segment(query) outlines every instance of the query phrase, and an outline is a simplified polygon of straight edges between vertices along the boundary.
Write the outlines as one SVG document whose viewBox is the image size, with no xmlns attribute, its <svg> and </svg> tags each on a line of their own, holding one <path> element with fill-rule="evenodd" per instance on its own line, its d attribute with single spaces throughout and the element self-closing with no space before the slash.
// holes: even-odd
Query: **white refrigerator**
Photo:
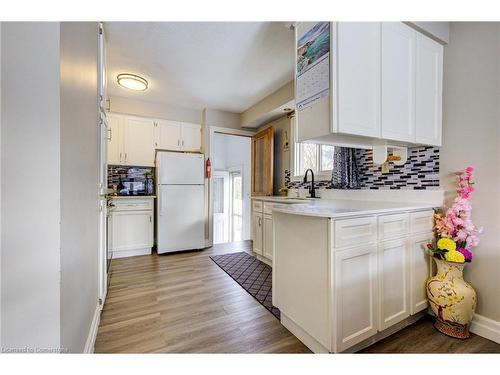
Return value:
<svg viewBox="0 0 500 375">
<path fill-rule="evenodd" d="M 205 247 L 205 196 L 204 155 L 172 152 L 158 152 L 156 160 L 157 196 L 157 250 L 158 254 L 184 250 L 200 249 Z"/>
</svg>

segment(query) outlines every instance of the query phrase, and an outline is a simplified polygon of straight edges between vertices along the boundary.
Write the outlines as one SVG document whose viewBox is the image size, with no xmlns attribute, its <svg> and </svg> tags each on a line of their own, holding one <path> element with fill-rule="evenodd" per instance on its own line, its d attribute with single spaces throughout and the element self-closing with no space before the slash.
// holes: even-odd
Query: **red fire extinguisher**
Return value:
<svg viewBox="0 0 500 375">
<path fill-rule="evenodd" d="M 206 178 L 210 179 L 212 174 L 211 162 L 209 158 L 208 158 L 206 162 Z"/>
</svg>

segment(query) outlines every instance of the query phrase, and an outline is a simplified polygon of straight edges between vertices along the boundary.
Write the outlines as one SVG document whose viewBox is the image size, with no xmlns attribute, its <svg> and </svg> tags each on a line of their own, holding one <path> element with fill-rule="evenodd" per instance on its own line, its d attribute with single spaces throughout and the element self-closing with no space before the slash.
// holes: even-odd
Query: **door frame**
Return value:
<svg viewBox="0 0 500 375">
<path fill-rule="evenodd" d="M 241 180 L 241 184 L 242 192 L 241 190 L 242 198 L 242 237 L 245 237 L 245 230 L 244 221 L 247 215 L 245 207 L 244 189 L 244 185 L 246 181 L 244 178 L 244 165 L 238 165 L 236 166 L 230 167 L 226 170 L 229 174 L 229 236 L 230 242 L 233 242 L 233 192 L 232 173 L 239 173 Z M 251 216 L 250 219 L 251 222 Z"/>
<path fill-rule="evenodd" d="M 214 155 L 212 144 L 214 144 L 214 137 L 216 133 L 227 135 L 231 135 L 242 136 L 251 138 L 257 133 L 256 131 L 235 129 L 215 126 L 209 126 L 207 134 L 205 135 L 205 139 L 203 151 L 204 151 L 206 156 L 212 160 Z M 206 185 L 206 196 L 208 197 L 206 206 L 206 221 L 205 219 L 206 226 L 205 230 L 206 244 L 207 248 L 213 246 L 213 182 L 211 177 Z"/>
<path fill-rule="evenodd" d="M 231 215 L 231 203 L 230 180 L 230 172 L 225 170 L 214 170 L 212 177 L 212 179 L 218 177 L 222 177 L 224 180 L 224 198 L 223 196 L 225 212 L 224 213 L 226 221 L 227 231 L 229 242 L 231 237 L 231 221 L 230 223 Z"/>
</svg>

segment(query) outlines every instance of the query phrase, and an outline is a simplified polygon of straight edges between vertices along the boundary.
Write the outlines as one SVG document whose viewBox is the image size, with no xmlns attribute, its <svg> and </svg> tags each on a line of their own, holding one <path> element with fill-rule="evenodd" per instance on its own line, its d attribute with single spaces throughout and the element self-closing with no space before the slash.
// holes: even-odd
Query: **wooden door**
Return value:
<svg viewBox="0 0 500 375">
<path fill-rule="evenodd" d="M 198 152 L 201 150 L 201 125 L 195 124 L 186 123 L 182 123 L 181 128 L 181 146 L 183 151 L 187 151 Z"/>
<path fill-rule="evenodd" d="M 441 146 L 442 110 L 442 91 L 443 69 L 443 46 L 421 34 L 417 32 L 416 49 L 416 142 L 429 145 Z"/>
<path fill-rule="evenodd" d="M 410 314 L 409 271 L 408 267 L 409 259 L 407 245 L 405 238 L 391 241 L 385 241 L 379 244 L 379 257 L 378 261 L 379 273 L 380 316 L 380 330 L 383 330 L 407 318 Z"/>
<path fill-rule="evenodd" d="M 156 122 L 157 126 L 156 128 L 157 132 L 157 148 L 163 150 L 181 150 L 181 124 L 177 122 L 171 121 L 161 120 Z"/>
<path fill-rule="evenodd" d="M 269 127 L 253 136 L 252 141 L 252 196 L 269 196 L 273 195 L 273 182 L 274 136 L 273 127 Z"/>
<path fill-rule="evenodd" d="M 338 91 L 337 95 L 338 101 L 338 130 L 343 133 L 374 137 L 380 137 L 380 22 L 338 22 Z"/>
<path fill-rule="evenodd" d="M 377 290 L 377 246 L 372 244 L 335 252 L 335 284 L 334 288 L 336 315 L 336 351 L 340 352 L 374 335 L 378 329 L 378 310 L 379 302 Z"/>
<path fill-rule="evenodd" d="M 382 75 L 381 80 L 382 95 L 381 99 L 382 137 L 386 139 L 409 142 L 415 142 L 415 53 L 416 31 L 401 22 L 382 22 L 381 46 Z"/>
<path fill-rule="evenodd" d="M 155 151 L 154 126 L 154 122 L 148 119 L 132 118 L 125 118 L 125 124 L 124 161 L 126 165 L 139 166 L 154 166 Z"/>
</svg>

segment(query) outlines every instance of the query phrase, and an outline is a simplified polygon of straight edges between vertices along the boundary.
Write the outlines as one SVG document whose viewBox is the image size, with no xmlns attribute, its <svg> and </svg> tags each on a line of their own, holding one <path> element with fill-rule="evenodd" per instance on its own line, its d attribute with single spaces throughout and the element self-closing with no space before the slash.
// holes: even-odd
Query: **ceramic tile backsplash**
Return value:
<svg viewBox="0 0 500 375">
<path fill-rule="evenodd" d="M 397 166 L 391 163 L 389 173 L 381 174 L 381 167 L 372 163 L 372 150 L 356 149 L 356 157 L 362 186 L 361 189 L 370 189 L 374 190 L 381 189 L 388 189 L 430 190 L 439 188 L 439 147 L 416 147 L 408 149 L 408 160 L 403 166 Z M 289 188 L 309 187 L 309 184 L 305 184 L 301 181 L 291 181 L 290 174 L 290 170 L 285 170 L 285 185 Z M 331 181 L 318 181 L 315 185 L 320 188 L 332 189 Z"/>
<path fill-rule="evenodd" d="M 155 167 L 130 167 L 124 166 L 108 165 L 108 188 L 111 188 L 113 184 L 119 185 L 118 184 L 120 180 L 120 176 L 122 176 L 122 182 L 132 182 L 136 180 L 143 180 L 148 172 L 152 175 L 154 180 L 155 172 Z"/>
</svg>

